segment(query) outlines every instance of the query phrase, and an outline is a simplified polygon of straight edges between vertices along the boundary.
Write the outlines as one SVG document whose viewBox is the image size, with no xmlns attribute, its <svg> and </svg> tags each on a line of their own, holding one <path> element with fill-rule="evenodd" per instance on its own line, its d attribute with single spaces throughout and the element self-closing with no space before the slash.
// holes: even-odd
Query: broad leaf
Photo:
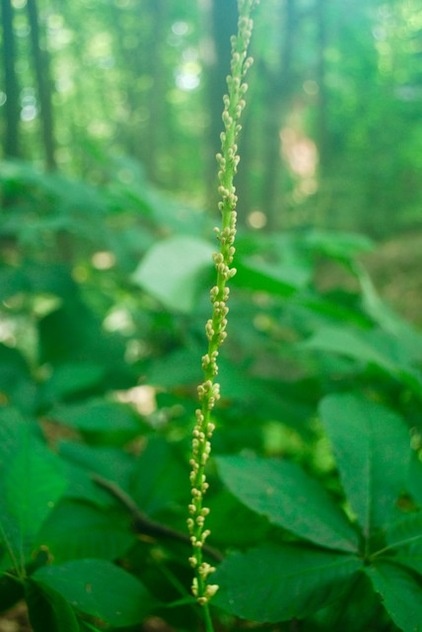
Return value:
<svg viewBox="0 0 422 632">
<path fill-rule="evenodd" d="M 410 388 L 420 397 L 422 396 L 422 373 L 412 366 L 414 359 L 414 354 L 405 341 L 394 335 L 378 329 L 366 330 L 360 330 L 349 328 L 344 326 L 328 326 L 320 328 L 315 334 L 302 345 L 305 348 L 337 354 L 351 358 L 363 364 L 373 364 L 381 369 Z"/>
<path fill-rule="evenodd" d="M 119 486 L 127 488 L 136 463 L 135 458 L 122 450 L 111 447 L 103 446 L 92 447 L 81 443 L 66 441 L 59 443 L 59 453 L 62 458 L 89 473 L 94 472 L 107 479 L 114 480 Z"/>
<path fill-rule="evenodd" d="M 243 553 L 236 553 L 228 557 L 219 567 L 213 578 L 220 588 L 215 598 L 215 604 L 237 616 L 260 622 L 274 622 L 283 621 L 296 617 L 302 618 L 316 611 L 340 597 L 347 588 L 352 577 L 361 567 L 361 562 L 353 556 L 325 552 L 299 547 L 284 545 L 267 544 Z"/>
<path fill-rule="evenodd" d="M 320 414 L 333 445 L 337 463 L 347 496 L 366 537 L 375 529 L 387 523 L 395 509 L 395 502 L 405 486 L 410 455 L 410 440 L 404 421 L 396 414 L 380 405 L 363 399 L 352 394 L 335 394 L 324 398 L 320 405 Z"/>
<path fill-rule="evenodd" d="M 124 405 L 113 402 L 109 402 L 98 399 L 94 399 L 81 404 L 77 404 L 57 406 L 52 412 L 52 416 L 59 422 L 70 426 L 79 430 L 89 438 L 94 439 L 99 438 L 102 442 L 123 443 L 135 437 L 140 431 L 142 427 L 139 419 L 130 408 Z"/>
<path fill-rule="evenodd" d="M 207 519 L 207 527 L 211 530 L 213 542 L 217 545 L 221 543 L 226 547 L 228 546 L 239 548 L 244 548 L 256 545 L 260 542 L 264 541 L 267 534 L 271 527 L 265 517 L 253 511 L 247 507 L 231 494 L 224 489 L 208 499 L 207 504 L 211 511 L 210 515 Z"/>
<path fill-rule="evenodd" d="M 82 559 L 68 562 L 57 566 L 44 567 L 36 572 L 33 576 L 34 581 L 44 586 L 48 586 L 59 593 L 77 610 L 95 617 L 113 626 L 120 627 L 134 625 L 142 621 L 153 605 L 151 597 L 142 583 L 133 576 L 109 562 L 103 560 L 89 559 Z"/>
<path fill-rule="evenodd" d="M 409 472 L 407 487 L 408 490 L 421 508 L 422 508 L 422 463 L 416 451 L 412 451 L 411 459 L 410 463 Z"/>
<path fill-rule="evenodd" d="M 35 433 L 33 424 L 19 417 L 11 415 L 0 426 L 0 453 L 2 476 L 0 484 L 0 538 L 4 543 L 16 568 L 23 566 L 26 558 L 32 547 L 39 529 L 63 493 L 67 483 L 59 459 L 46 448 L 38 439 Z"/>
<path fill-rule="evenodd" d="M 122 517 L 121 513 L 103 508 L 99 509 L 95 506 L 85 503 L 67 501 L 60 502 L 46 520 L 37 538 L 37 545 L 46 546 L 53 557 L 55 564 L 78 558 L 99 558 L 109 560 L 113 560 L 123 555 L 136 541 L 135 536 L 130 529 L 130 516 Z"/>
<path fill-rule="evenodd" d="M 389 355 L 384 348 L 376 344 L 371 331 L 358 330 L 342 326 L 320 328 L 311 338 L 304 343 L 304 347 L 321 351 L 341 354 L 355 359 L 364 363 L 373 363 L 391 373 L 394 373 L 397 367 L 393 359 Z"/>
<path fill-rule="evenodd" d="M 367 237 L 358 233 L 330 231 L 313 230 L 303 236 L 303 240 L 306 245 L 315 251 L 321 253 L 330 258 L 346 261 L 353 260 L 356 255 L 363 252 L 367 252 L 373 249 L 373 242 Z"/>
<path fill-rule="evenodd" d="M 298 289 L 307 284 L 309 274 L 300 267 L 288 266 L 272 266 L 263 262 L 255 261 L 249 257 L 241 260 L 236 263 L 237 273 L 233 280 L 233 285 L 250 290 L 254 290 L 263 291 L 280 296 L 291 296 Z"/>
<path fill-rule="evenodd" d="M 22 583 L 16 578 L 7 574 L 5 574 L 0 577 L 0 613 L 12 608 L 16 603 L 24 598 L 24 588 Z"/>
<path fill-rule="evenodd" d="M 106 372 L 102 365 L 91 362 L 71 362 L 55 367 L 51 377 L 43 384 L 40 395 L 44 406 L 53 404 L 60 401 L 82 393 L 86 393 L 101 384 Z"/>
<path fill-rule="evenodd" d="M 295 464 L 287 461 L 233 456 L 216 458 L 220 475 L 226 486 L 240 501 L 253 510 L 266 516 L 271 523 L 289 530 L 299 536 L 320 545 L 334 549 L 353 552 L 358 550 L 358 536 L 342 512 L 337 508 L 323 488 L 315 481 L 309 477 Z"/>
<path fill-rule="evenodd" d="M 31 546 L 39 529 L 66 488 L 66 481 L 60 469 L 58 461 L 44 448 L 33 441 L 21 447 L 14 460 L 10 463 L 5 481 L 6 499 L 6 505 L 10 514 L 16 522 L 22 541 Z"/>
<path fill-rule="evenodd" d="M 133 281 L 160 301 L 167 309 L 188 313 L 192 311 L 203 286 L 202 281 L 205 274 L 212 269 L 212 254 L 215 250 L 209 242 L 191 236 L 174 236 L 152 246 L 133 274 Z"/>
<path fill-rule="evenodd" d="M 396 625 L 404 632 L 418 632 L 422 631 L 422 586 L 421 582 L 416 580 L 414 576 L 403 569 L 393 564 L 385 563 L 379 563 L 375 566 L 369 566 L 364 569 L 370 578 L 376 591 L 380 594 L 385 608 Z"/>
<path fill-rule="evenodd" d="M 149 438 L 145 448 L 139 456 L 131 487 L 131 492 L 139 507 L 147 514 L 153 516 L 159 512 L 180 503 L 184 504 L 188 502 L 189 494 L 188 484 L 186 480 L 186 470 L 183 456 L 174 443 L 170 443 L 159 436 L 154 436 Z"/>
<path fill-rule="evenodd" d="M 319 630 L 323 632 L 340 631 L 355 632 L 390 631 L 390 626 L 385 621 L 388 617 L 380 605 L 378 595 L 374 592 L 371 582 L 365 573 L 361 572 L 355 574 L 342 598 L 318 611 L 312 619 L 312 626 L 308 631 Z"/>
<path fill-rule="evenodd" d="M 420 363 L 422 356 L 422 335 L 412 325 L 397 314 L 380 298 L 367 272 L 364 268 L 357 269 L 357 276 L 361 285 L 364 307 L 373 320 L 379 324 L 382 329 L 392 334 L 398 341 L 399 346 L 403 349 L 410 359 Z"/>
<path fill-rule="evenodd" d="M 25 594 L 28 610 L 29 619 L 34 632 L 57 632 L 59 629 L 67 632 L 79 632 L 80 628 L 74 611 L 67 601 L 57 592 L 53 588 L 38 582 L 28 579 L 25 583 Z"/>
<path fill-rule="evenodd" d="M 386 540 L 389 551 L 395 554 L 395 560 L 399 563 L 407 566 L 417 571 L 422 575 L 422 511 L 416 513 L 412 513 L 404 517 L 399 521 L 391 526 L 386 532 Z"/>
</svg>

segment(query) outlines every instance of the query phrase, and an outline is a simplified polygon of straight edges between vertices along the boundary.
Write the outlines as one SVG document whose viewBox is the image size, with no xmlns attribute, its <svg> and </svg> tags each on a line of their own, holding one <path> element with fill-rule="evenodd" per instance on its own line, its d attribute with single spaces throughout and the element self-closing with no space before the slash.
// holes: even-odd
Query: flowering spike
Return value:
<svg viewBox="0 0 422 632">
<path fill-rule="evenodd" d="M 231 73 L 227 78 L 228 94 L 223 97 L 224 108 L 222 118 L 224 129 L 221 134 L 221 152 L 217 156 L 220 201 L 218 207 L 221 213 L 221 227 L 214 229 L 219 243 L 219 250 L 213 256 L 216 273 L 216 282 L 210 292 L 212 314 L 205 327 L 205 331 L 208 342 L 207 353 L 202 357 L 203 381 L 198 387 L 198 396 L 200 407 L 196 412 L 196 423 L 193 431 L 190 481 L 191 481 L 191 501 L 188 508 L 189 516 L 187 522 L 193 549 L 189 562 L 194 570 L 195 575 L 192 586 L 192 592 L 200 605 L 207 607 L 209 600 L 219 590 L 217 585 L 208 583 L 208 578 L 216 569 L 203 561 L 203 546 L 210 533 L 205 527 L 205 520 L 210 510 L 203 506 L 203 498 L 208 488 L 205 471 L 206 465 L 211 452 L 211 439 L 215 426 L 211 419 L 211 413 L 220 396 L 220 386 L 214 381 L 219 371 L 217 362 L 219 349 L 226 337 L 229 289 L 226 285 L 236 272 L 235 268 L 231 267 L 235 252 L 234 244 L 236 233 L 236 210 L 237 197 L 233 182 L 239 160 L 237 153 L 237 138 L 241 128 L 239 119 L 245 106 L 244 97 L 248 87 L 243 79 L 252 62 L 247 53 L 253 25 L 250 15 L 252 9 L 259 0 L 238 0 L 239 15 L 237 35 L 231 38 L 232 53 L 231 60 Z"/>
</svg>

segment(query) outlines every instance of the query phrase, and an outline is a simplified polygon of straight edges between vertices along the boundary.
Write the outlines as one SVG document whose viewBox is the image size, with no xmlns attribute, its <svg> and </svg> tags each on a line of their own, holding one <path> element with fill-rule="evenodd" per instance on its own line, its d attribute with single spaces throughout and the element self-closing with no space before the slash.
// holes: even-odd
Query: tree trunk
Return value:
<svg viewBox="0 0 422 632">
<path fill-rule="evenodd" d="M 13 9 L 10 0 L 1 0 L 3 43 L 4 83 L 6 92 L 5 115 L 5 124 L 6 128 L 4 138 L 4 154 L 5 158 L 13 158 L 20 157 L 19 140 L 19 122 L 20 118 L 19 97 L 19 90 L 15 67 L 16 56 L 14 35 L 13 30 Z"/>
<path fill-rule="evenodd" d="M 266 78 L 267 94 L 265 98 L 266 107 L 264 133 L 264 144 L 266 148 L 266 154 L 264 158 L 265 172 L 263 182 L 263 209 L 267 216 L 267 229 L 275 229 L 280 227 L 281 191 L 280 183 L 282 179 L 282 161 L 280 153 L 281 145 L 280 134 L 288 105 L 289 97 L 292 91 L 292 80 L 293 76 L 292 65 L 296 40 L 296 33 L 298 18 L 295 0 L 288 0 L 280 7 L 284 12 L 284 43 L 281 53 L 280 66 L 276 72 L 271 72 L 266 68 L 261 69 Z"/>
<path fill-rule="evenodd" d="M 52 100 L 52 88 L 49 73 L 49 60 L 47 50 L 42 50 L 40 39 L 40 33 L 38 11 L 36 0 L 27 0 L 27 7 L 31 38 L 32 52 L 40 105 L 41 115 L 42 137 L 44 147 L 46 167 L 50 170 L 56 169 L 55 148 Z"/>
<path fill-rule="evenodd" d="M 319 90 L 318 95 L 318 125 L 317 140 L 319 156 L 320 170 L 323 176 L 327 160 L 328 137 L 327 128 L 327 92 L 325 82 L 326 68 L 325 57 L 325 53 L 327 46 L 326 7 L 326 0 L 317 0 L 316 10 L 317 12 L 317 25 L 318 29 L 317 38 L 317 81 Z"/>
</svg>

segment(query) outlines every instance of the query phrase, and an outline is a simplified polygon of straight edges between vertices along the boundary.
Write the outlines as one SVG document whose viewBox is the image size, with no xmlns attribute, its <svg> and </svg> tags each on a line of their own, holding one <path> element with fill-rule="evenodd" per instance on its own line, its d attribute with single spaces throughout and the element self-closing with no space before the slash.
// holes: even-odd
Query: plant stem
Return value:
<svg viewBox="0 0 422 632">
<path fill-rule="evenodd" d="M 210 613 L 210 609 L 208 603 L 206 603 L 203 607 L 203 612 L 205 627 L 205 631 L 208 632 L 214 632 L 214 628 L 212 620 Z"/>
<path fill-rule="evenodd" d="M 208 488 L 206 476 L 206 466 L 211 450 L 211 440 L 215 426 L 211 418 L 212 411 L 220 396 L 220 387 L 216 380 L 218 369 L 217 361 L 220 347 L 226 338 L 229 290 L 227 284 L 237 271 L 231 267 L 235 252 L 234 244 L 236 232 L 236 210 L 237 198 L 233 182 L 239 160 L 237 153 L 237 138 L 241 129 L 239 122 L 245 103 L 244 97 L 248 88 L 243 78 L 253 61 L 247 54 L 252 30 L 251 10 L 258 0 L 238 0 L 239 15 L 237 35 L 232 37 L 231 74 L 227 77 L 228 94 L 224 96 L 224 110 L 222 116 L 224 130 L 221 134 L 221 153 L 217 155 L 220 202 L 218 206 L 221 213 L 221 228 L 215 228 L 220 247 L 213 257 L 216 271 L 216 283 L 210 292 L 212 308 L 211 318 L 207 321 L 205 329 L 208 344 L 207 353 L 202 357 L 203 381 L 198 387 L 198 395 L 200 406 L 196 411 L 196 422 L 193 432 L 190 482 L 192 497 L 189 507 L 188 525 L 193 551 L 189 561 L 195 573 L 192 586 L 192 592 L 200 605 L 204 607 L 204 619 L 207 632 L 214 632 L 208 606 L 208 602 L 218 589 L 217 585 L 208 584 L 208 578 L 216 569 L 203 560 L 205 542 L 210 533 L 205 527 L 205 520 L 210 510 L 202 504 Z"/>
</svg>

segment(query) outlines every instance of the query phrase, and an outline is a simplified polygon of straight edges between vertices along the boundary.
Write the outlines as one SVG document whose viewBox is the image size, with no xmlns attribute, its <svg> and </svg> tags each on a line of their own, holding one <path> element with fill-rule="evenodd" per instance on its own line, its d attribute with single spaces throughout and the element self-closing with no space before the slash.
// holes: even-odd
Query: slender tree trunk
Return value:
<svg viewBox="0 0 422 632">
<path fill-rule="evenodd" d="M 151 181 L 160 183 L 160 150 L 162 149 L 163 127 L 165 119 L 165 104 L 166 84 L 161 52 L 165 38 L 165 19 L 166 5 L 163 0 L 148 0 L 148 10 L 152 18 L 152 25 L 149 56 L 151 67 L 152 86 L 148 96 L 149 122 L 146 137 L 146 145 L 144 149 L 144 159 L 147 173 Z"/>
<path fill-rule="evenodd" d="M 280 134 L 288 105 L 288 101 L 292 90 L 292 80 L 293 76 L 292 65 L 296 40 L 296 33 L 298 18 L 295 0 L 287 0 L 280 7 L 284 12 L 283 20 L 284 26 L 284 43 L 281 53 L 280 67 L 276 73 L 272 73 L 263 68 L 262 72 L 266 74 L 266 83 L 268 90 L 265 99 L 266 108 L 264 133 L 266 153 L 264 157 L 265 171 L 263 182 L 263 198 L 264 210 L 268 219 L 267 225 L 269 229 L 279 228 L 280 224 L 281 197 L 280 193 L 282 177 L 282 161 L 280 153 L 281 145 Z"/>
<path fill-rule="evenodd" d="M 32 52 L 35 72 L 37 83 L 41 114 L 42 136 L 45 154 L 46 168 L 53 171 L 56 167 L 55 150 L 52 99 L 52 90 L 49 72 L 49 60 L 47 51 L 42 49 L 40 41 L 40 33 L 38 11 L 36 0 L 27 0 L 27 7 L 31 38 Z"/>
<path fill-rule="evenodd" d="M 4 82 L 6 95 L 5 112 L 5 123 L 6 127 L 4 139 L 4 156 L 7 158 L 15 158 L 20 156 L 19 141 L 19 122 L 20 118 L 19 97 L 19 90 L 15 67 L 16 56 L 14 35 L 13 30 L 13 9 L 11 4 L 11 0 L 1 0 L 1 9 L 3 40 L 3 48 Z"/>
<path fill-rule="evenodd" d="M 327 224 L 327 208 L 329 208 L 330 186 L 329 188 L 331 163 L 329 150 L 330 146 L 328 126 L 328 95 L 326 85 L 326 60 L 325 56 L 327 47 L 327 17 L 326 12 L 327 4 L 327 0 L 316 0 L 315 9 L 315 16 L 317 28 L 316 37 L 316 80 L 318 85 L 316 131 L 315 139 L 317 144 L 318 154 L 318 194 L 315 198 L 314 203 L 314 220 L 318 225 L 323 226 Z"/>
<path fill-rule="evenodd" d="M 326 7 L 326 0 L 317 0 L 316 8 L 317 14 L 317 25 L 318 29 L 317 38 L 317 81 L 319 90 L 318 95 L 318 126 L 317 139 L 319 155 L 320 169 L 323 174 L 327 159 L 328 136 L 327 129 L 327 94 L 325 77 L 326 73 L 325 53 L 327 46 Z"/>
</svg>

